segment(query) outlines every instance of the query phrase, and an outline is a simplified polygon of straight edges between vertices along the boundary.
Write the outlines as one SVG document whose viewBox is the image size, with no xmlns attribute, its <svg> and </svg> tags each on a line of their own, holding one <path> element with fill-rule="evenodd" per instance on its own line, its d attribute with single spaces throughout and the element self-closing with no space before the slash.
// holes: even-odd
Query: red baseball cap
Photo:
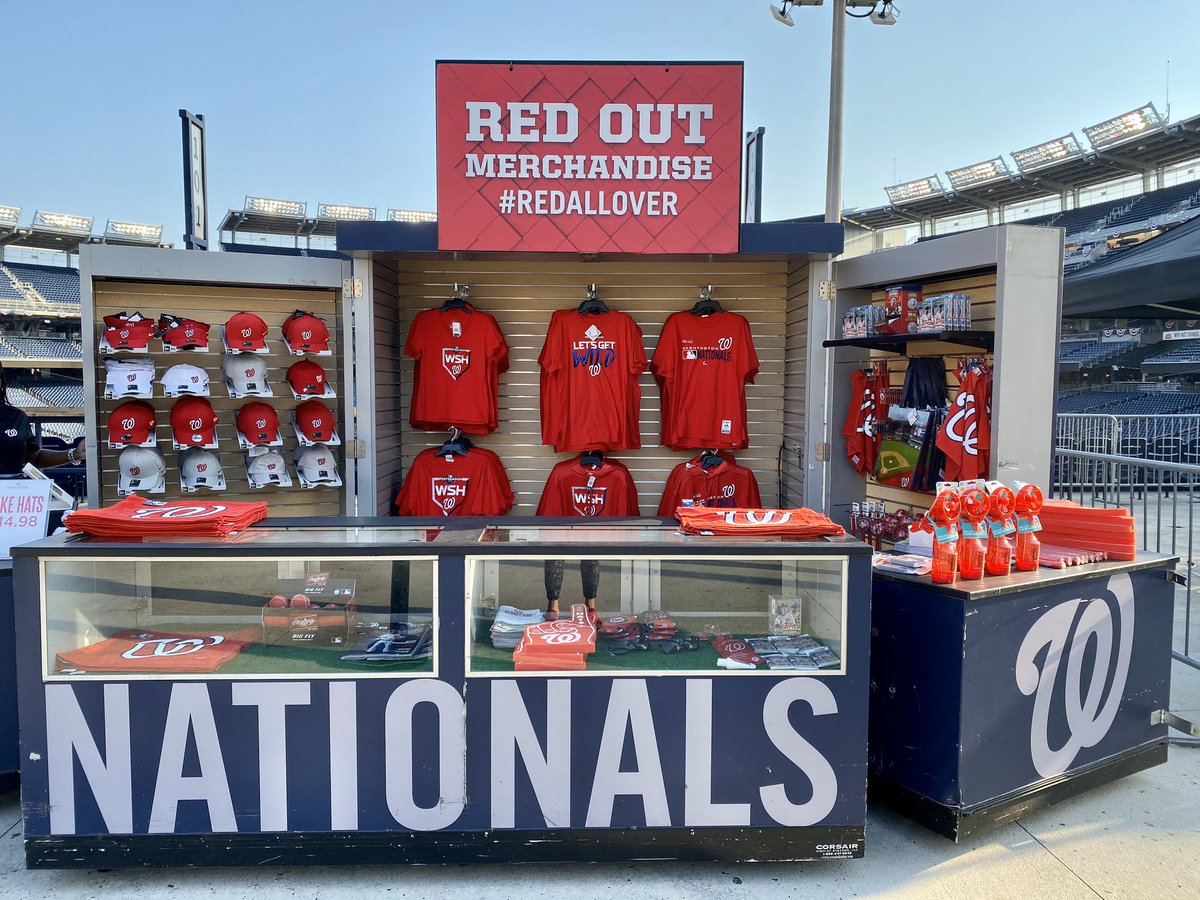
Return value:
<svg viewBox="0 0 1200 900">
<path fill-rule="evenodd" d="M 104 317 L 104 338 L 111 349 L 146 350 L 156 325 L 152 319 L 141 317 L 140 313 L 135 313 L 132 318 L 123 313 Z"/>
<path fill-rule="evenodd" d="M 329 350 L 329 331 L 323 320 L 310 312 L 297 310 L 282 324 L 282 331 L 286 342 L 290 350 L 297 351 L 323 352 Z"/>
<path fill-rule="evenodd" d="M 194 320 L 164 315 L 159 319 L 160 337 L 164 344 L 181 349 L 189 349 L 208 346 L 210 325 Z"/>
<path fill-rule="evenodd" d="M 308 395 L 323 396 L 326 390 L 327 382 L 325 370 L 315 362 L 306 359 L 297 362 L 290 366 L 285 375 L 286 379 L 295 393 L 299 395 Z"/>
<path fill-rule="evenodd" d="M 156 416 L 154 408 L 144 401 L 135 400 L 121 404 L 110 415 L 108 421 L 109 442 L 116 444 L 141 444 L 147 442 L 156 428 Z"/>
<path fill-rule="evenodd" d="M 215 429 L 218 419 L 208 400 L 202 397 L 186 396 L 176 402 L 170 412 L 170 422 L 176 444 L 183 446 L 202 446 L 216 443 Z"/>
<path fill-rule="evenodd" d="M 242 406 L 236 416 L 236 424 L 238 429 L 252 445 L 279 441 L 279 419 L 273 407 L 263 402 L 251 402 Z"/>
<path fill-rule="evenodd" d="M 334 432 L 335 426 L 335 418 L 327 406 L 318 400 L 308 400 L 298 405 L 293 413 L 296 427 L 303 437 L 311 443 L 326 442 L 330 440 Z"/>
<path fill-rule="evenodd" d="M 267 326 L 263 319 L 253 313 L 239 312 L 230 317 L 225 326 L 225 338 L 229 348 L 237 350 L 261 351 L 266 349 Z"/>
</svg>

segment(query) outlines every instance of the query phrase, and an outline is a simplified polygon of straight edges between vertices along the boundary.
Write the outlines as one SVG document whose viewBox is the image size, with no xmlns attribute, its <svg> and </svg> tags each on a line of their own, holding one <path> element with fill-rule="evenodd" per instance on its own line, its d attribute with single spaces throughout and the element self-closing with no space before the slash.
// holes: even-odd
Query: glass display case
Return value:
<svg viewBox="0 0 1200 900">
<path fill-rule="evenodd" d="M 844 675 L 847 556 L 799 557 L 770 549 L 820 544 L 777 537 L 755 541 L 755 555 L 748 556 L 743 541 L 683 534 L 668 526 L 490 527 L 480 535 L 480 544 L 515 549 L 564 544 L 576 552 L 468 555 L 465 566 L 468 674 L 675 672 L 680 673 L 747 672 L 825 675 Z M 560 601 L 557 621 L 545 612 L 550 599 Z"/>
<path fill-rule="evenodd" d="M 109 541 L 62 535 L 14 548 L 25 851 L 32 867 L 175 865 L 183 852 L 191 865 L 253 864 L 267 853 L 321 863 L 424 862 L 626 858 L 636 844 L 638 856 L 803 859 L 861 855 L 865 818 L 870 548 L 855 539 L 684 535 L 671 520 L 463 519 L 458 518 L 267 521 L 228 538 L 181 537 Z M 561 616 L 547 622 L 547 594 L 558 595 Z"/>
<path fill-rule="evenodd" d="M 223 551 L 207 539 L 180 537 L 153 539 L 121 547 L 80 537 L 66 546 L 105 547 L 108 553 L 46 557 L 40 561 L 43 627 L 42 672 L 44 680 L 170 678 L 307 677 L 324 675 L 433 674 L 436 670 L 437 557 L 420 550 L 438 537 L 439 529 L 391 528 L 260 528 L 229 538 Z M 325 552 L 356 544 L 389 547 L 387 554 L 350 557 Z M 395 554 L 396 545 L 413 545 L 412 554 Z"/>
</svg>

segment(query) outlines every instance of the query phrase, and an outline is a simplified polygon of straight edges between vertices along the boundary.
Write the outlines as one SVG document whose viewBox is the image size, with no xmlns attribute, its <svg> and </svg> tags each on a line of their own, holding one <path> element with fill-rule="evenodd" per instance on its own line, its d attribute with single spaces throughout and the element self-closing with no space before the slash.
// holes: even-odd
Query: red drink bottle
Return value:
<svg viewBox="0 0 1200 900">
<path fill-rule="evenodd" d="M 1018 519 L 1018 533 L 1016 543 L 1015 568 L 1020 571 L 1037 571 L 1040 560 L 1040 542 L 1035 532 L 1040 529 L 1040 523 L 1036 517 L 1043 505 L 1044 500 L 1042 490 L 1035 485 L 1023 484 L 1018 487 L 1015 499 L 1015 509 Z"/>
<path fill-rule="evenodd" d="M 958 541 L 957 526 L 960 510 L 960 501 L 958 495 L 952 490 L 943 490 L 937 496 L 928 514 L 935 526 L 935 533 L 933 549 L 933 563 L 931 575 L 933 583 L 950 584 L 955 581 L 957 565 L 957 551 L 956 546 Z M 939 533 L 951 538 L 947 540 L 939 539 Z"/>
<path fill-rule="evenodd" d="M 959 573 L 964 580 L 981 580 L 984 576 L 985 546 L 984 541 L 977 535 L 982 529 L 982 524 L 987 516 L 989 505 L 988 496 L 981 487 L 971 487 L 961 493 L 961 517 L 963 521 L 963 533 L 958 543 L 958 561 Z"/>
<path fill-rule="evenodd" d="M 985 561 L 985 569 L 988 575 L 1006 576 L 1011 574 L 1012 564 L 1013 543 L 1009 535 L 1011 531 L 997 533 L 997 525 L 1011 522 L 1010 518 L 1015 500 L 1014 492 L 1006 486 L 1000 485 L 993 488 L 989 496 L 989 531 Z"/>
</svg>

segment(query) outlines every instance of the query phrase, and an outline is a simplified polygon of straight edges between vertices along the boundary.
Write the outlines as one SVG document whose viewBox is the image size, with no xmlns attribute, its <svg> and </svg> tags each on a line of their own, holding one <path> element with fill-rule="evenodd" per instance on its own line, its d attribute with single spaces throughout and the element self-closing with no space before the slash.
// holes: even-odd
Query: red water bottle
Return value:
<svg viewBox="0 0 1200 900">
<path fill-rule="evenodd" d="M 935 527 L 932 563 L 932 582 L 942 584 L 952 584 L 956 579 L 957 561 L 958 522 L 960 510 L 960 501 L 956 491 L 946 488 L 939 492 L 929 512 L 929 516 Z"/>
<path fill-rule="evenodd" d="M 958 544 L 958 561 L 959 573 L 964 580 L 980 580 L 984 577 L 985 549 L 984 539 L 987 533 L 983 524 L 988 514 L 989 502 L 987 494 L 981 487 L 974 486 L 965 489 L 960 494 L 961 516 L 960 520 L 961 534 Z"/>
<path fill-rule="evenodd" d="M 1013 543 L 1009 535 L 1016 529 L 1011 517 L 1016 497 L 1011 489 L 999 483 L 989 483 L 988 539 L 985 560 L 985 570 L 988 575 L 1006 576 L 1011 574 L 1012 566 Z"/>
<path fill-rule="evenodd" d="M 1017 530 L 1015 566 L 1018 571 L 1037 571 L 1040 560 L 1040 542 L 1035 533 L 1042 529 L 1037 514 L 1043 506 L 1044 498 L 1041 489 L 1035 485 L 1014 482 L 1013 486 L 1016 491 L 1014 507 L 1017 519 Z"/>
</svg>

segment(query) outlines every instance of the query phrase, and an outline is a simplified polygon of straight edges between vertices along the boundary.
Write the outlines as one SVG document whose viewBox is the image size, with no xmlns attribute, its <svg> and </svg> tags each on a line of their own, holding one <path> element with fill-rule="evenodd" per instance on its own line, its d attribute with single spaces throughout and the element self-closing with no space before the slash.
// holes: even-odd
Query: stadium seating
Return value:
<svg viewBox="0 0 1200 900">
<path fill-rule="evenodd" d="M 30 285 L 50 303 L 79 306 L 80 291 L 78 270 L 72 268 L 25 263 L 10 262 L 5 264 L 14 277 L 19 281 Z"/>
<path fill-rule="evenodd" d="M 1149 357 L 1143 362 L 1152 363 L 1200 362 L 1200 341 L 1188 341 L 1179 343 L 1162 352 Z"/>
<path fill-rule="evenodd" d="M 1124 353 L 1138 346 L 1139 342 L 1134 339 L 1118 341 L 1101 341 L 1097 339 L 1080 341 L 1066 341 L 1060 344 L 1059 361 L 1066 363 L 1076 363 L 1081 367 L 1093 366 Z"/>
<path fill-rule="evenodd" d="M 6 392 L 9 403 L 20 408 L 37 408 L 49 406 L 45 401 L 19 386 L 11 384 L 7 386 Z"/>
<path fill-rule="evenodd" d="M 36 380 L 24 383 L 22 387 L 31 393 L 46 401 L 48 405 L 67 407 L 82 407 L 84 403 L 84 392 L 82 383 L 63 380 Z"/>
<path fill-rule="evenodd" d="M 16 285 L 6 266 L 0 266 L 0 301 L 25 301 L 25 295 Z"/>
<path fill-rule="evenodd" d="M 82 359 L 82 352 L 75 342 L 63 339 L 37 338 L 31 338 L 10 336 L 5 338 L 6 342 L 19 352 L 22 357 L 33 359 Z"/>
</svg>

